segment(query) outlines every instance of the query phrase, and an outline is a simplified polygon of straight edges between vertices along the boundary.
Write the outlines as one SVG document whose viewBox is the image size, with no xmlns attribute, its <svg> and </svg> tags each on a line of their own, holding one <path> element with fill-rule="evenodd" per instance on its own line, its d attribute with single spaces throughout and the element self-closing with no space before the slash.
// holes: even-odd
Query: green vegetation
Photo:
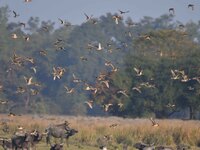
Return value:
<svg viewBox="0 0 200 150">
<path fill-rule="evenodd" d="M 73 136 L 69 138 L 69 149 L 94 149 L 92 150 L 98 149 L 99 144 L 98 139 L 109 135 L 110 139 L 106 144 L 108 148 L 112 150 L 121 149 L 123 145 L 127 145 L 130 150 L 134 150 L 133 144 L 140 142 L 143 142 L 147 144 L 152 144 L 153 142 L 155 146 L 163 145 L 164 146 L 169 146 L 174 148 L 178 145 L 183 145 L 188 146 L 192 149 L 198 150 L 200 143 L 200 138 L 199 121 L 188 121 L 163 119 L 161 120 L 156 120 L 160 126 L 158 127 L 152 127 L 150 119 L 124 119 L 116 117 L 83 117 L 61 116 L 29 116 L 23 115 L 25 116 L 14 117 L 10 118 L 5 115 L 1 115 L 0 117 L 11 121 L 7 123 L 10 132 L 6 133 L 0 130 L 0 134 L 1 138 L 5 137 L 10 138 L 16 131 L 18 125 L 22 125 L 24 129 L 28 132 L 36 129 L 43 133 L 47 127 L 51 124 L 56 124 L 63 123 L 64 120 L 66 120 L 70 123 L 70 127 L 78 130 L 78 133 Z M 38 150 L 44 150 L 49 148 L 51 146 L 45 144 L 45 135 L 40 143 L 36 145 Z M 52 142 L 56 142 L 59 143 L 59 139 L 52 138 Z M 118 124 L 115 127 L 109 127 L 114 124 Z M 0 125 L 0 129 L 3 129 L 4 125 Z M 65 142 L 64 147 L 68 146 Z M 29 122 L 29 124 L 26 123 Z"/>
<path fill-rule="evenodd" d="M 97 18 L 98 22 L 94 24 L 87 22 L 80 25 L 62 26 L 56 29 L 54 27 L 55 22 L 47 21 L 40 21 L 40 19 L 31 17 L 24 28 L 19 22 L 8 22 L 9 11 L 7 7 L 0 7 L 0 13 L 0 84 L 3 88 L 0 89 L 0 99 L 9 101 L 4 105 L 0 105 L 0 113 L 7 113 L 11 112 L 21 114 L 21 113 L 44 114 L 93 115 L 102 115 L 111 114 L 116 116 L 131 117 L 144 117 L 155 116 L 161 118 L 166 118 L 179 111 L 189 109 L 190 111 L 190 119 L 198 118 L 196 114 L 199 109 L 200 103 L 200 48 L 199 44 L 200 38 L 200 22 L 196 23 L 192 22 L 186 23 L 184 29 L 178 26 L 182 23 L 173 21 L 173 16 L 165 15 L 155 19 L 149 17 L 145 17 L 134 27 L 126 25 L 132 21 L 130 17 L 116 25 L 110 13 Z M 53 67 L 63 67 L 65 71 L 61 79 L 53 80 Z M 100 73 L 106 74 L 106 78 L 109 82 L 110 87 L 106 88 L 103 83 L 96 80 Z M 27 85 L 23 77 L 33 77 L 33 83 L 39 83 L 40 86 Z M 85 90 L 85 83 L 89 84 L 98 89 L 96 94 Z M 90 100 L 94 100 L 94 108 L 91 110 L 84 102 Z M 172 80 L 172 71 L 178 70 L 179 80 Z M 75 93 L 67 94 L 64 86 L 75 89 Z M 18 64 L 11 62 L 19 56 L 24 60 Z M 114 104 L 104 113 L 102 107 L 110 103 Z M 84 82 L 80 83 L 73 82 L 73 74 Z M 138 76 L 134 68 L 140 68 L 143 72 L 142 76 Z M 100 42 L 104 50 L 100 51 L 96 50 L 95 47 Z M 18 38 L 14 39 L 11 38 L 12 34 L 17 34 Z M 105 62 L 111 62 L 113 66 L 106 66 Z M 25 90 L 23 93 L 16 92 L 21 88 Z M 132 88 L 134 87 L 140 88 L 141 93 Z M 87 44 L 95 45 L 91 50 Z M 33 58 L 34 62 L 27 61 L 28 58 Z M 24 40 L 26 36 L 30 37 L 29 41 Z M 40 91 L 34 95 L 32 91 Z M 120 90 L 126 93 L 121 95 Z M 33 66 L 37 71 L 35 74 L 33 68 Z M 119 69 L 115 73 L 113 69 Z M 40 54 L 44 52 L 47 54 Z"/>
</svg>

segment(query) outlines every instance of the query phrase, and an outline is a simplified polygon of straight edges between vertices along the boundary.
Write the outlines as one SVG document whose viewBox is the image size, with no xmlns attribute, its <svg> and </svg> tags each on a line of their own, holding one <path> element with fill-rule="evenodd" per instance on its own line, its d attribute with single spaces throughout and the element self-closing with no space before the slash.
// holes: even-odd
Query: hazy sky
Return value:
<svg viewBox="0 0 200 150">
<path fill-rule="evenodd" d="M 0 6 L 4 6 L 8 5 L 10 10 L 11 10 L 10 17 L 11 20 L 22 21 L 27 21 L 31 16 L 38 17 L 42 20 L 51 20 L 58 23 L 58 18 L 61 18 L 70 22 L 73 24 L 79 24 L 85 21 L 84 12 L 89 15 L 93 14 L 95 18 L 105 14 L 108 12 L 114 13 L 119 11 L 117 10 L 128 10 L 131 12 L 125 15 L 130 16 L 134 21 L 138 21 L 145 16 L 158 17 L 163 14 L 169 13 L 168 9 L 172 7 L 175 9 L 175 20 L 178 20 L 182 22 L 192 21 L 196 21 L 200 20 L 200 0 L 34 0 L 30 3 L 25 3 L 24 0 L 0 0 Z M 17 18 L 13 18 L 12 10 L 14 10 L 20 14 L 20 17 Z M 194 12 L 193 10 L 187 8 L 188 4 L 194 4 L 195 6 Z"/>
</svg>

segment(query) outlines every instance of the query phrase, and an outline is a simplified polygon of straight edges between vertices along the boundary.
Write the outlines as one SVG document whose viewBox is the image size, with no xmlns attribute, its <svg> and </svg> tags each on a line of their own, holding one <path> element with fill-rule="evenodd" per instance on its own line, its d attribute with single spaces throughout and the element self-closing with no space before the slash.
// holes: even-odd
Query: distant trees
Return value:
<svg viewBox="0 0 200 150">
<path fill-rule="evenodd" d="M 20 107 L 20 112 L 37 113 L 52 113 L 84 115 L 91 112 L 85 103 L 85 101 L 93 100 L 97 113 L 102 114 L 99 110 L 100 107 L 105 113 L 120 116 L 128 116 L 139 117 L 156 115 L 158 117 L 166 117 L 182 109 L 190 108 L 190 119 L 194 118 L 194 114 L 199 108 L 199 55 L 199 40 L 200 36 L 199 32 L 200 24 L 191 22 L 181 26 L 179 22 L 174 22 L 172 16 L 164 15 L 158 18 L 144 17 L 141 21 L 136 23 L 130 17 L 126 20 L 121 20 L 116 24 L 112 14 L 108 13 L 99 18 L 95 18 L 95 23 L 91 21 L 86 22 L 80 25 L 64 25 L 59 28 L 54 28 L 55 22 L 47 21 L 42 21 L 37 17 L 31 17 L 25 25 L 21 25 L 20 22 L 8 22 L 8 7 L 0 7 L 0 64 L 2 67 L 0 69 L 0 85 L 4 86 L 0 93 L 0 99 L 5 99 L 10 102 L 6 105 L 0 105 L 0 112 L 19 112 Z M 65 68 L 65 72 L 61 79 L 53 80 L 53 67 L 61 67 Z M 179 80 L 172 80 L 172 74 L 171 70 L 177 70 L 182 71 L 182 76 L 179 72 Z M 99 74 L 106 74 L 105 80 L 109 82 L 109 89 L 103 81 L 98 80 Z M 32 85 L 27 85 L 24 77 L 28 78 L 32 77 L 32 82 L 38 83 L 38 86 Z M 86 85 L 98 88 L 96 93 L 84 90 Z M 66 92 L 65 86 L 75 89 L 75 92 L 70 94 Z M 17 58 L 22 61 L 21 66 L 12 62 Z M 79 83 L 73 82 L 74 75 L 83 82 Z M 15 33 L 18 37 L 16 40 L 10 37 Z M 142 70 L 142 75 L 137 74 L 136 69 Z M 96 50 L 100 42 L 102 50 Z M 111 104 L 108 110 L 106 110 L 107 104 Z M 27 61 L 33 59 L 34 63 Z M 30 40 L 26 40 L 27 36 Z M 35 68 L 36 72 L 32 69 Z"/>
</svg>

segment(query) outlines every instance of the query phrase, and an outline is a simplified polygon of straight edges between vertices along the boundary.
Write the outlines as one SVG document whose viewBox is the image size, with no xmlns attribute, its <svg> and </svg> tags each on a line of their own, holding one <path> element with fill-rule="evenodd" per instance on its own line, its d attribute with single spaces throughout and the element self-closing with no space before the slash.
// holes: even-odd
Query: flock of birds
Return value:
<svg viewBox="0 0 200 150">
<path fill-rule="evenodd" d="M 116 72 L 120 69 L 114 65 L 111 61 L 105 60 L 105 67 L 110 67 L 110 72 L 105 72 L 107 73 L 100 72 L 96 79 L 99 86 L 91 85 L 89 84 L 78 77 L 73 72 L 72 79 L 72 83 L 83 83 L 84 87 L 84 90 L 92 92 L 92 94 L 96 94 L 103 88 L 110 89 L 110 82 L 107 77 Z M 35 66 L 35 59 L 30 57 L 20 56 L 14 50 L 11 60 L 11 67 L 5 72 L 9 72 L 13 70 L 12 66 L 21 66 L 25 63 L 31 63 L 32 67 L 30 68 L 36 75 L 38 66 Z M 34 81 L 34 77 L 32 76 L 28 77 L 24 75 L 24 82 L 26 83 L 26 87 L 21 86 L 17 87 L 16 91 L 14 91 L 18 94 L 22 94 L 26 92 L 28 87 L 30 91 L 31 95 L 35 95 L 39 94 L 38 86 L 39 87 L 43 86 L 39 83 Z M 171 80 L 179 80 L 182 82 L 187 82 L 191 80 L 195 80 L 200 84 L 200 77 L 189 78 L 187 74 L 182 70 L 171 70 Z M 52 68 L 52 79 L 57 80 L 61 79 L 65 74 L 66 68 L 60 66 Z M 157 86 L 149 82 L 144 82 L 132 88 L 132 90 L 142 94 L 142 88 L 154 88 Z M 122 21 L 124 14 L 129 13 L 129 11 L 125 11 L 119 10 L 119 12 L 112 16 L 113 21 L 117 26 L 121 20 Z M 97 51 L 102 51 L 105 49 L 100 42 L 98 44 L 90 43 L 87 44 L 87 49 Z M 57 38 L 54 43 L 56 50 L 66 50 L 62 43 L 64 42 L 61 38 Z M 31 42 L 31 37 L 27 35 L 21 37 L 16 33 L 11 34 L 11 39 L 16 40 L 21 38 L 27 42 Z M 89 22 L 93 24 L 97 24 L 98 20 L 93 17 L 93 15 L 89 15 L 85 13 L 84 14 L 86 22 Z M 135 74 L 138 78 L 144 75 L 143 69 L 139 67 L 134 67 Z M 107 102 L 109 103 L 103 103 L 102 106 L 105 112 L 109 111 L 109 109 L 115 104 Z M 71 94 L 75 92 L 75 88 L 72 88 L 66 85 L 63 87 L 67 94 Z M 129 94 L 126 89 L 119 89 L 115 94 L 121 94 L 126 97 L 129 97 Z M 57 18 L 60 24 L 67 27 L 71 25 L 70 23 L 60 18 Z M 83 102 L 91 109 L 93 110 L 94 100 L 90 100 Z M 39 54 L 47 58 L 47 51 L 43 49 L 39 51 Z M 152 118 L 150 118 L 153 127 L 157 127 L 160 125 Z M 20 17 L 20 14 L 16 11 L 12 11 L 14 19 Z M 139 36 L 145 40 L 151 40 L 150 35 L 143 35 Z M 169 12 L 171 15 L 175 15 L 175 8 L 169 8 Z M 137 23 L 131 22 L 127 22 L 127 26 L 130 27 L 137 25 Z M 188 9 L 191 9 L 193 12 L 195 6 L 192 4 L 188 4 Z M 48 32 L 49 30 L 48 26 L 43 26 L 42 28 L 44 32 Z M 3 105 L 8 103 L 10 101 L 1 99 L 0 102 Z M 26 27 L 26 23 L 22 22 L 18 24 L 24 28 Z M 81 55 L 80 60 L 85 61 L 89 59 Z M 172 104 L 168 104 L 167 107 L 173 108 L 176 105 Z M 121 108 L 123 107 L 123 103 L 119 102 L 117 105 Z M 1 83 L 0 86 L 0 91 L 3 91 L 4 87 Z M 15 113 L 10 112 L 9 116 L 15 116 Z M 33 0 L 23 0 L 27 3 L 29 3 Z M 112 46 L 108 42 L 107 47 Z M 132 36 L 130 32 L 128 36 Z M 189 90 L 193 90 L 192 86 Z M 114 125 L 110 127 L 114 127 L 118 125 Z M 109 51 L 112 53 L 112 50 Z"/>
</svg>

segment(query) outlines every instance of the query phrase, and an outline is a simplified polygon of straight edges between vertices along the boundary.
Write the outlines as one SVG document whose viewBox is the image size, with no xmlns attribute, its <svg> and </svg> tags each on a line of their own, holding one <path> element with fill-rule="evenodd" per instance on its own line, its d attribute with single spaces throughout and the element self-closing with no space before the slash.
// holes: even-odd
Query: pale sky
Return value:
<svg viewBox="0 0 200 150">
<path fill-rule="evenodd" d="M 182 22 L 193 21 L 200 21 L 200 0 L 33 0 L 29 3 L 25 3 L 24 0 L 0 0 L 0 7 L 8 5 L 11 11 L 10 16 L 10 20 L 15 21 L 27 21 L 31 16 L 40 18 L 40 20 L 46 20 L 44 21 L 50 20 L 57 23 L 59 17 L 70 22 L 73 24 L 82 24 L 85 20 L 84 12 L 89 15 L 93 15 L 94 17 L 98 17 L 104 15 L 108 12 L 114 13 L 118 12 L 119 9 L 124 11 L 128 10 L 131 12 L 125 15 L 131 17 L 134 21 L 138 21 L 145 16 L 150 16 L 154 18 L 168 13 L 169 8 L 173 7 L 175 10 L 175 20 L 178 20 Z M 21 15 L 17 18 L 13 18 L 12 11 L 14 10 Z M 188 4 L 194 4 L 195 6 L 194 11 L 187 8 Z"/>
</svg>

